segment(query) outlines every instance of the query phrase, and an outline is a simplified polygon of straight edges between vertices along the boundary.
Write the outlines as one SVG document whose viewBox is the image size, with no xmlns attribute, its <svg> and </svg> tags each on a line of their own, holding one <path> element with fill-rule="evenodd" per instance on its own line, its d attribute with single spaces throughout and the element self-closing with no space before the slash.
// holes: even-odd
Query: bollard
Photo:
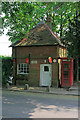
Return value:
<svg viewBox="0 0 80 120">
<path fill-rule="evenodd" d="M 25 83 L 24 90 L 29 90 L 29 86 L 30 85 L 26 84 Z"/>
<path fill-rule="evenodd" d="M 46 91 L 49 92 L 50 92 L 50 86 L 47 86 Z"/>
</svg>

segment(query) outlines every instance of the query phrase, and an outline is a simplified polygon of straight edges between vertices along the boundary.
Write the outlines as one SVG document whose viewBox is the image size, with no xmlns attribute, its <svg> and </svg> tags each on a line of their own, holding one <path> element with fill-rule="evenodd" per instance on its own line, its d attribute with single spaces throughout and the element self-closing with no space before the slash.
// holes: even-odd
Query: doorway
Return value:
<svg viewBox="0 0 80 120">
<path fill-rule="evenodd" d="M 41 64 L 40 67 L 40 86 L 51 86 L 52 73 L 51 64 Z"/>
</svg>

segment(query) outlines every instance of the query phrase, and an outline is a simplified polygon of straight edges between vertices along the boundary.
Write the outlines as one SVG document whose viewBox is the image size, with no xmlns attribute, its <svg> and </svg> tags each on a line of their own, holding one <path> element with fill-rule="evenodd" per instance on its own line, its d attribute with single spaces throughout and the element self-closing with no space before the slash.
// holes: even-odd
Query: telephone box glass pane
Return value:
<svg viewBox="0 0 80 120">
<path fill-rule="evenodd" d="M 69 76 L 69 71 L 64 71 L 63 74 L 64 78 L 68 78 Z"/>
<path fill-rule="evenodd" d="M 63 70 L 69 70 L 69 64 L 65 63 L 63 66 Z"/>
</svg>

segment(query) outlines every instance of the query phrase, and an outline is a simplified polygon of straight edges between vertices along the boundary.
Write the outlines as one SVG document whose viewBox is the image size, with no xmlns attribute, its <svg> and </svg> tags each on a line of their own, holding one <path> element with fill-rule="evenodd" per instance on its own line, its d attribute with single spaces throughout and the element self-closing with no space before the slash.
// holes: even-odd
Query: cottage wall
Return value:
<svg viewBox="0 0 80 120">
<path fill-rule="evenodd" d="M 13 73 L 15 80 L 15 81 L 12 82 L 15 82 L 16 80 L 16 83 L 19 84 L 23 84 L 27 83 L 31 86 L 39 86 L 40 84 L 40 64 L 48 64 L 48 57 L 51 56 L 54 58 L 58 58 L 59 57 L 58 48 L 57 46 L 42 46 L 36 47 L 38 46 L 34 46 L 32 47 L 19 47 L 13 48 L 13 58 L 16 58 L 16 62 L 14 63 L 13 64 L 13 71 L 14 69 Z M 30 53 L 30 57 L 31 59 L 30 58 L 31 63 L 29 65 L 29 74 L 23 75 L 21 75 L 17 74 L 17 65 L 20 63 L 24 63 L 26 62 L 25 58 L 26 60 L 27 56 L 28 58 Z M 51 85 L 55 87 L 58 87 L 58 62 L 56 63 L 52 63 L 52 78 Z"/>
<path fill-rule="evenodd" d="M 27 57 L 28 57 L 29 53 L 31 56 L 31 58 L 47 58 L 49 56 L 57 57 L 57 47 L 55 46 L 41 46 L 37 47 L 17 47 L 17 52 L 16 50 L 17 54 L 17 58 L 23 58 L 23 59 Z"/>
</svg>

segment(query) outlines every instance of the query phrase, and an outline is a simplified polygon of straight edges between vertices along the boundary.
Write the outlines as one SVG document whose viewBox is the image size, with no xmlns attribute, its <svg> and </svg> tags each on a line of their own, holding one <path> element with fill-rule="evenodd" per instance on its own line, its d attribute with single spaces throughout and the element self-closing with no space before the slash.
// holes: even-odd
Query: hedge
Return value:
<svg viewBox="0 0 80 120">
<path fill-rule="evenodd" d="M 11 57 L 5 57 L 3 56 L 1 57 L 0 58 L 2 58 L 2 86 L 6 85 L 7 81 L 11 78 L 8 77 L 13 76 L 12 74 L 13 72 L 12 68 L 13 70 L 13 61 Z"/>
</svg>

